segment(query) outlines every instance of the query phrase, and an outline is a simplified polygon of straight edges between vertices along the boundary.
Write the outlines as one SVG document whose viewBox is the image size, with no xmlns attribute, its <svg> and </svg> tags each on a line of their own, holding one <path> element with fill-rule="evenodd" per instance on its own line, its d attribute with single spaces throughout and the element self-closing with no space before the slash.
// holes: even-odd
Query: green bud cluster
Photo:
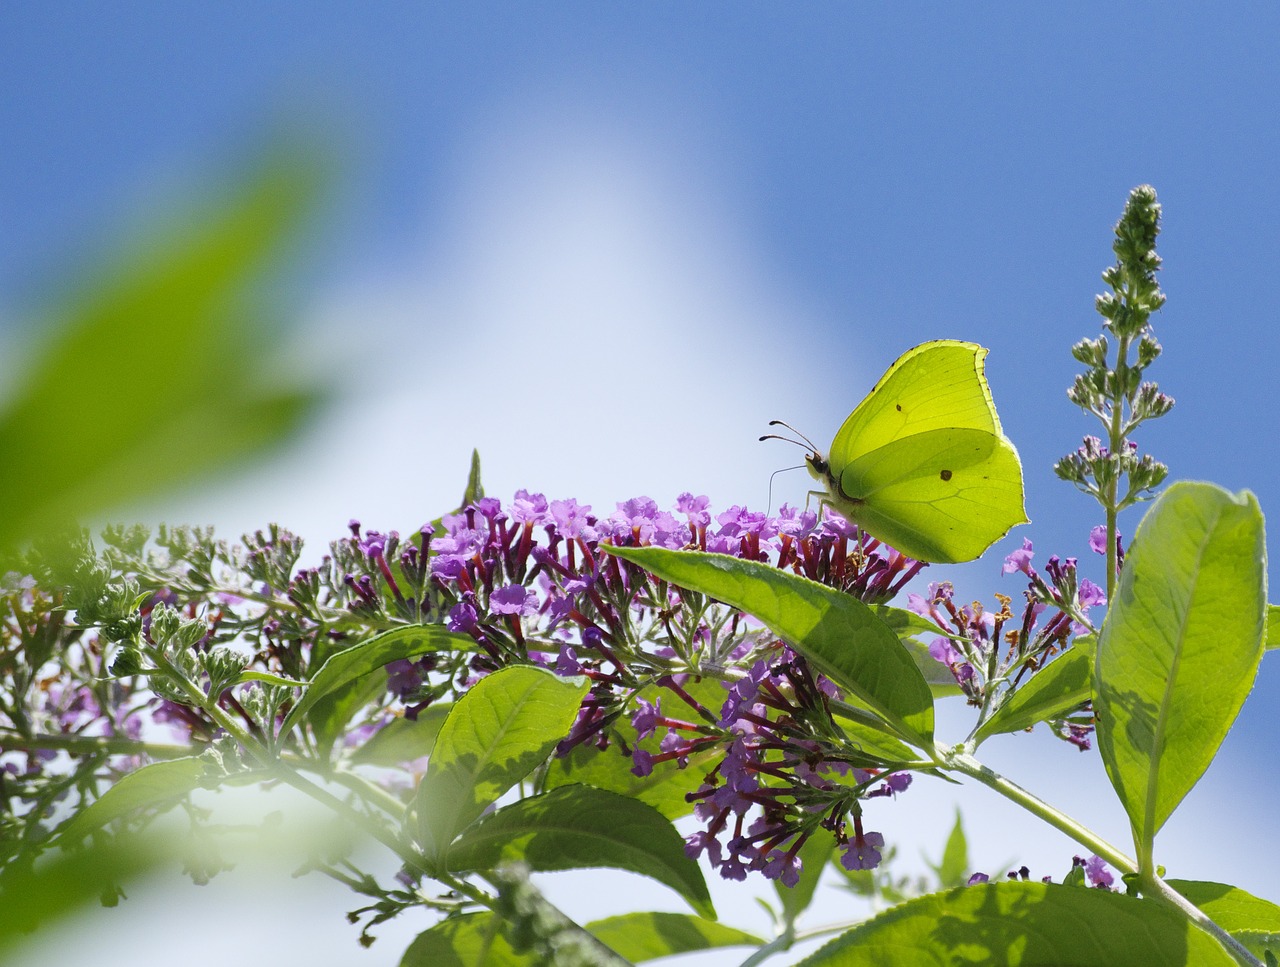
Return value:
<svg viewBox="0 0 1280 967">
<path fill-rule="evenodd" d="M 1097 296 L 1095 306 L 1103 318 L 1106 332 L 1095 339 L 1084 339 L 1072 347 L 1072 356 L 1086 368 L 1067 391 L 1068 399 L 1098 419 L 1105 429 L 1103 438 L 1087 436 L 1079 449 L 1056 462 L 1055 474 L 1097 499 L 1108 511 L 1109 529 L 1114 529 L 1114 514 L 1151 495 L 1167 476 L 1167 467 L 1149 455 L 1139 456 L 1130 436 L 1144 421 L 1164 416 L 1175 402 L 1144 377 L 1146 369 L 1159 357 L 1162 348 L 1150 330 L 1150 318 L 1166 301 L 1155 278 L 1162 262 L 1154 249 L 1160 226 L 1160 206 L 1151 186 L 1140 186 L 1131 192 L 1123 214 L 1115 227 L 1113 249 L 1118 261 L 1101 274 L 1110 291 Z"/>
</svg>

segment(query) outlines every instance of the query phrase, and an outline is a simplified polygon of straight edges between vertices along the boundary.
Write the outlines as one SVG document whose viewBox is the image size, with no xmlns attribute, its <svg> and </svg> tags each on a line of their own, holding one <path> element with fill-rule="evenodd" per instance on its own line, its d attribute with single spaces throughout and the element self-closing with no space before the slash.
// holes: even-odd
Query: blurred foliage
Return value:
<svg viewBox="0 0 1280 967">
<path fill-rule="evenodd" d="M 216 192 L 201 192 L 145 227 L 143 240 L 120 246 L 103 268 L 73 268 L 52 285 L 58 301 L 36 321 L 42 340 L 0 411 L 0 450 L 6 471 L 0 475 L 0 549 L 22 542 L 65 522 L 92 517 L 118 505 L 167 493 L 275 444 L 295 429 L 319 400 L 319 387 L 290 385 L 295 377 L 281 363 L 280 329 L 270 287 L 331 180 L 329 167 L 317 150 L 281 140 Z"/>
</svg>

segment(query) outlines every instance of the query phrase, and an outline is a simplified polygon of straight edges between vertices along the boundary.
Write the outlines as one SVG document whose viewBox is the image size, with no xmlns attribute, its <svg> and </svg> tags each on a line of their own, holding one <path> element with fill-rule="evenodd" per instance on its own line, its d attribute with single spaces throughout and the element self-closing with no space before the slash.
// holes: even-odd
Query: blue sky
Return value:
<svg viewBox="0 0 1280 967">
<path fill-rule="evenodd" d="M 1280 506 L 1272 370 L 1278 354 L 1274 159 L 1280 156 L 1280 85 L 1273 51 L 1280 11 L 1262 4 L 1222 6 L 1139 3 L 910 5 L 831 4 L 225 4 L 9 5 L 0 16 L 0 317 L 20 323 L 58 270 L 172 183 L 233 156 L 276 118 L 320 117 L 348 160 L 349 178 L 300 299 L 299 353 L 334 368 L 345 395 L 308 438 L 257 472 L 173 503 L 166 513 L 235 530 L 280 517 L 320 545 L 357 515 L 373 526 L 413 526 L 454 500 L 470 446 L 481 446 L 493 494 L 525 486 L 604 507 L 642 491 L 667 504 L 683 489 L 710 493 L 717 507 L 768 500 L 768 475 L 798 455 L 754 442 L 769 418 L 789 419 L 822 443 L 897 354 L 928 338 L 963 338 L 991 347 L 987 370 L 1006 430 L 1023 455 L 1032 525 L 1022 530 L 1042 553 L 1085 556 L 1095 509 L 1051 475 L 1050 464 L 1094 427 L 1064 399 L 1075 368 L 1068 346 L 1099 328 L 1091 303 L 1110 255 L 1110 229 L 1131 186 L 1151 182 L 1163 201 L 1166 308 L 1154 320 L 1166 353 L 1151 372 L 1179 405 L 1138 439 L 1179 477 L 1254 489 L 1265 511 Z M 1271 739 L 1280 690 L 1271 656 L 1221 762 L 1203 783 L 1239 803 L 1274 793 Z M 1017 592 L 991 557 L 956 576 L 972 596 Z M 377 466 L 334 467 L 333 440 L 359 438 Z M 1244 869 L 1234 880 L 1280 896 L 1276 874 Z M 801 499 L 808 483 L 793 473 L 775 483 L 774 499 Z"/>
</svg>

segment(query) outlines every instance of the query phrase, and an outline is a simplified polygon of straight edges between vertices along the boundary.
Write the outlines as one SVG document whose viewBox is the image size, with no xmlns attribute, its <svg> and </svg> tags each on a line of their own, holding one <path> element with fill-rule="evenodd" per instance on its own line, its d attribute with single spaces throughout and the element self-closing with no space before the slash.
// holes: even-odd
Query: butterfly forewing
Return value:
<svg viewBox="0 0 1280 967">
<path fill-rule="evenodd" d="M 986 349 L 974 343 L 940 340 L 914 347 L 896 361 L 836 433 L 829 457 L 833 470 L 839 470 L 862 455 L 893 442 L 925 432 L 955 428 L 981 430 L 1000 436 L 1001 432 L 988 385 L 983 374 Z"/>
</svg>

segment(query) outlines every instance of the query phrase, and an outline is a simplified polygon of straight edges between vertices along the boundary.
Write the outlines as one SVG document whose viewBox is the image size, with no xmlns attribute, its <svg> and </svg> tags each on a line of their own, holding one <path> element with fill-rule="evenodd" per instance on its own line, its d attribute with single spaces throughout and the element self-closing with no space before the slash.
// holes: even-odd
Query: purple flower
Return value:
<svg viewBox="0 0 1280 967">
<path fill-rule="evenodd" d="M 1085 874 L 1091 886 L 1101 888 L 1110 889 L 1114 882 L 1114 877 L 1106 867 L 1106 862 L 1096 855 L 1091 855 L 1084 863 Z"/>
<path fill-rule="evenodd" d="M 582 667 L 578 660 L 575 649 L 570 644 L 562 644 L 555 667 L 555 673 L 567 677 L 581 674 Z"/>
<path fill-rule="evenodd" d="M 460 633 L 470 633 L 477 625 L 478 616 L 475 607 L 465 600 L 456 604 L 450 609 L 447 627 L 451 632 Z"/>
<path fill-rule="evenodd" d="M 1020 571 L 1030 577 L 1034 577 L 1034 571 L 1031 565 L 1031 561 L 1034 556 L 1032 541 L 1024 538 L 1022 548 L 1011 553 L 1005 558 L 1002 569 L 1002 574 L 1009 574 Z"/>
<path fill-rule="evenodd" d="M 519 523 L 542 524 L 547 523 L 552 519 L 549 513 L 548 502 L 543 494 L 530 494 L 525 490 L 521 489 L 516 492 L 510 506 L 511 517 L 513 521 Z"/>
<path fill-rule="evenodd" d="M 1107 531 L 1105 525 L 1097 525 L 1091 529 L 1088 542 L 1091 550 L 1100 555 L 1105 555 L 1107 551 Z"/>
<path fill-rule="evenodd" d="M 419 668 L 409 659 L 400 659 L 386 665 L 387 677 L 387 690 L 402 699 L 415 692 L 424 680 Z"/>
<path fill-rule="evenodd" d="M 1079 585 L 1078 596 L 1080 605 L 1085 609 L 1097 605 L 1101 606 L 1107 603 L 1105 591 L 1087 578 L 1082 578 Z"/>
<path fill-rule="evenodd" d="M 714 868 L 722 864 L 722 846 L 713 833 L 707 830 L 698 830 L 685 838 L 685 852 L 689 859 L 696 860 L 705 850 L 709 861 Z"/>
<path fill-rule="evenodd" d="M 928 649 L 931 656 L 936 660 L 949 666 L 964 662 L 964 656 L 955 646 L 950 639 L 942 637 L 934 638 Z"/>
<path fill-rule="evenodd" d="M 489 610 L 495 614 L 522 615 L 529 615 L 536 612 L 538 603 L 536 594 L 521 585 L 510 585 L 494 591 L 489 598 Z"/>
<path fill-rule="evenodd" d="M 770 854 L 762 870 L 764 876 L 771 879 L 779 879 L 785 886 L 793 887 L 798 883 L 802 868 L 802 864 L 798 856 L 779 850 L 774 850 Z"/>
<path fill-rule="evenodd" d="M 685 514 L 689 519 L 689 523 L 695 527 L 707 527 L 710 522 L 710 515 L 707 509 L 710 504 L 709 496 L 703 495 L 695 497 L 690 493 L 686 492 L 679 495 L 676 504 L 677 513 Z"/>
<path fill-rule="evenodd" d="M 358 540 L 358 547 L 365 556 L 371 559 L 382 556 L 389 536 L 377 531 L 368 531 L 363 538 Z"/>
<path fill-rule="evenodd" d="M 581 537 L 589 541 L 597 539 L 596 531 L 589 525 L 591 505 L 579 505 L 575 499 L 552 501 L 549 506 L 549 513 L 558 533 L 563 537 L 570 540 Z"/>
<path fill-rule="evenodd" d="M 646 777 L 652 773 L 654 763 L 652 754 L 638 747 L 633 749 L 632 756 L 633 765 L 631 771 L 636 776 L 641 778 Z"/>
<path fill-rule="evenodd" d="M 653 734 L 659 722 L 661 715 L 661 699 L 651 703 L 642 698 L 637 700 L 637 707 L 631 718 L 632 725 L 637 731 L 637 739 L 642 740 Z"/>
<path fill-rule="evenodd" d="M 966 885 L 975 885 L 981 883 L 985 883 L 989 882 L 990 877 L 986 874 L 981 872 L 975 872 L 967 881 Z"/>
<path fill-rule="evenodd" d="M 868 832 L 849 841 L 841 857 L 841 865 L 847 870 L 872 870 L 880 864 L 882 857 L 881 851 L 884 845 L 883 836 L 877 832 Z"/>
</svg>

